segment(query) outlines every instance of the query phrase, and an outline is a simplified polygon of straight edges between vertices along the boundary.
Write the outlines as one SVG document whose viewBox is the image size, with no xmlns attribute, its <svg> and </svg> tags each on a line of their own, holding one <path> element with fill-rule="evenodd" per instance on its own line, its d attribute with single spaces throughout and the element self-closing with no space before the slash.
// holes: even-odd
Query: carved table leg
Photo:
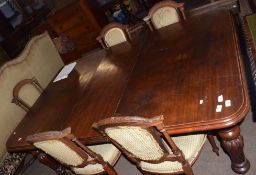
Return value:
<svg viewBox="0 0 256 175">
<path fill-rule="evenodd" d="M 41 153 L 38 157 L 38 160 L 42 163 L 54 170 L 57 173 L 55 174 L 62 175 L 67 175 L 67 174 L 64 167 L 59 163 L 55 160 L 46 154 L 45 153 Z"/>
<path fill-rule="evenodd" d="M 242 135 L 240 135 L 240 127 L 238 126 L 234 126 L 234 127 L 224 130 L 223 130 L 219 132 L 219 136 L 221 137 L 221 140 L 223 147 L 228 154 L 229 154 L 231 161 L 231 167 L 233 170 L 235 172 L 239 174 L 243 174 L 247 172 L 250 168 L 250 163 L 245 156 L 244 153 L 243 149 L 244 145 L 244 141 Z"/>
</svg>

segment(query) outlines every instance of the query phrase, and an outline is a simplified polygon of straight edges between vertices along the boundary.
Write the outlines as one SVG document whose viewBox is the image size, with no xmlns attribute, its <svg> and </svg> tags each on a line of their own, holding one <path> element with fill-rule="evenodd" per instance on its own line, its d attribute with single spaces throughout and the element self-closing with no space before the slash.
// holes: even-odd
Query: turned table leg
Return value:
<svg viewBox="0 0 256 175">
<path fill-rule="evenodd" d="M 244 145 L 244 141 L 242 135 L 240 135 L 240 127 L 238 126 L 234 126 L 234 127 L 220 131 L 219 134 L 219 135 L 221 138 L 221 142 L 225 151 L 229 154 L 231 161 L 231 167 L 233 170 L 235 172 L 239 174 L 243 174 L 247 172 L 250 168 L 250 163 L 245 156 L 244 153 L 243 149 Z"/>
<path fill-rule="evenodd" d="M 65 175 L 67 174 L 64 167 L 59 163 L 55 160 L 46 154 L 45 153 L 41 153 L 38 157 L 38 160 L 42 163 L 49 167 L 55 171 L 57 175 Z"/>
</svg>

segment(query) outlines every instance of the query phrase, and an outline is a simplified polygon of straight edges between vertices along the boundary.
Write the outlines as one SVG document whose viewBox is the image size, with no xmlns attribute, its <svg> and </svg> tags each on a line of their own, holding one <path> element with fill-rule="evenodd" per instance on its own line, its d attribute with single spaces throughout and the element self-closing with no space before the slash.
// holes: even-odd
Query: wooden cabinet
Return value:
<svg viewBox="0 0 256 175">
<path fill-rule="evenodd" d="M 76 47 L 74 53 L 68 55 L 67 57 L 75 57 L 75 59 L 82 54 L 87 51 L 91 50 L 95 48 L 100 47 L 96 39 L 101 30 L 101 26 L 94 15 L 90 6 L 85 0 L 77 0 L 72 2 L 64 7 L 54 12 L 48 16 L 47 20 L 52 29 L 58 35 L 64 34 L 70 39 L 74 41 Z M 65 54 L 63 60 L 66 62 L 72 61 L 73 58 L 65 58 Z M 64 59 L 69 59 L 67 61 Z"/>
</svg>

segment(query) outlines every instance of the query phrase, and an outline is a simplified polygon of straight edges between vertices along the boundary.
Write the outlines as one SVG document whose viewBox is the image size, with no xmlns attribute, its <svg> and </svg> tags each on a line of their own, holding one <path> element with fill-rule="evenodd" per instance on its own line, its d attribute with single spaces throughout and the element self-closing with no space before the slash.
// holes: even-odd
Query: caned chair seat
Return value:
<svg viewBox="0 0 256 175">
<path fill-rule="evenodd" d="M 175 143 L 181 150 L 184 154 L 185 158 L 188 162 L 191 166 L 192 165 L 198 156 L 202 147 L 204 144 L 206 140 L 206 135 L 204 134 L 199 134 L 195 135 L 190 135 L 186 136 L 172 137 L 172 138 Z M 150 163 L 142 161 L 141 160 L 140 166 L 142 170 L 150 172 L 161 173 L 168 173 L 181 172 L 183 171 L 181 163 L 177 161 L 173 162 L 169 161 L 165 161 L 161 163 L 155 164 Z M 171 151 L 167 144 L 164 144 L 168 151 L 169 152 L 171 153 Z"/>
<path fill-rule="evenodd" d="M 121 153 L 114 145 L 110 144 L 102 144 L 100 145 L 92 146 L 88 146 L 88 148 L 95 152 L 95 153 L 100 155 L 103 157 L 104 161 L 109 163 L 109 164 L 113 166 L 119 158 L 121 154 Z M 98 164 L 90 164 L 82 168 L 73 168 L 73 171 L 77 174 L 84 174 L 82 175 L 89 174 L 97 174 L 103 172 L 104 170 L 101 164 L 97 163 Z"/>
</svg>

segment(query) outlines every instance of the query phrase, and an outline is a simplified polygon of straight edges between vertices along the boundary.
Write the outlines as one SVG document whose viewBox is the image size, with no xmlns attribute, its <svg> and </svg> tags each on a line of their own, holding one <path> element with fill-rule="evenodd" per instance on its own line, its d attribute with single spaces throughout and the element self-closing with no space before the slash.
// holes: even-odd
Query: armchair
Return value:
<svg viewBox="0 0 256 175">
<path fill-rule="evenodd" d="M 128 29 L 129 28 L 125 25 L 124 25 L 117 23 L 113 22 L 105 26 L 102 30 L 99 36 L 96 38 L 103 48 L 105 49 L 121 43 L 124 42 L 128 41 L 130 39 L 130 35 Z"/>
<path fill-rule="evenodd" d="M 202 134 L 189 135 L 176 137 L 170 137 L 167 133 L 164 127 L 163 120 L 164 120 L 163 116 L 155 117 L 150 119 L 138 117 L 123 116 L 125 117 L 113 117 L 105 119 L 93 124 L 93 127 L 106 137 L 126 155 L 128 159 L 135 163 L 140 170 L 145 174 L 149 173 L 170 174 L 184 173 L 188 175 L 192 175 L 193 173 L 191 166 L 196 160 L 206 140 L 206 135 Z"/>
<path fill-rule="evenodd" d="M 35 134 L 27 137 L 25 140 L 32 144 L 37 148 L 41 150 L 52 157 L 56 160 L 60 162 L 64 166 L 69 168 L 76 174 L 81 174 L 85 175 L 97 174 L 101 173 L 106 172 L 111 175 L 118 175 L 115 171 L 112 166 L 116 163 L 121 154 L 116 147 L 111 144 L 104 144 L 92 146 L 86 146 L 81 143 L 71 132 L 71 128 L 67 128 L 62 131 L 53 131 Z"/>
<path fill-rule="evenodd" d="M 144 20 L 148 25 L 151 31 L 152 31 L 155 29 L 159 29 L 163 27 L 167 26 L 180 21 L 186 19 L 185 13 L 184 10 L 184 3 L 177 3 L 174 1 L 169 0 L 165 0 L 155 4 L 150 10 L 148 14 L 149 15 L 145 17 Z"/>
</svg>

